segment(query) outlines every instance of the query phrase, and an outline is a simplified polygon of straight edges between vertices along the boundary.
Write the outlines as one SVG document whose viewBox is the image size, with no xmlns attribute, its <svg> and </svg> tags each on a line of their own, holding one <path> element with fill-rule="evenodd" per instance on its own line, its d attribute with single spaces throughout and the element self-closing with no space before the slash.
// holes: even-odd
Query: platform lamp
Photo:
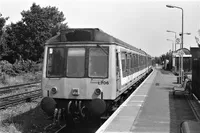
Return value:
<svg viewBox="0 0 200 133">
<path fill-rule="evenodd" d="M 168 30 L 165 32 L 170 32 L 175 34 L 175 41 L 174 42 L 175 46 L 175 50 L 173 51 L 176 51 L 176 32 L 174 31 Z"/>
<path fill-rule="evenodd" d="M 181 10 L 182 12 L 182 37 L 181 35 L 182 39 L 181 44 L 181 49 L 183 49 L 183 40 L 184 42 L 183 38 L 184 34 L 183 35 L 184 31 L 183 33 L 184 29 L 184 13 L 183 8 L 175 6 L 170 5 L 166 5 L 166 7 L 171 8 L 176 8 Z M 181 53 L 181 56 L 180 65 L 181 63 L 180 68 L 180 73 L 179 71 L 180 75 L 180 82 L 178 82 L 182 84 L 183 82 L 183 56 Z"/>
<path fill-rule="evenodd" d="M 166 39 L 167 41 L 171 41 L 172 43 L 172 54 L 174 50 L 173 51 L 174 47 L 174 41 L 170 39 Z"/>
<path fill-rule="evenodd" d="M 183 34 L 190 35 L 191 35 L 191 33 L 184 33 Z M 182 32 L 181 34 L 180 32 L 179 34 L 181 36 L 182 36 Z"/>
</svg>

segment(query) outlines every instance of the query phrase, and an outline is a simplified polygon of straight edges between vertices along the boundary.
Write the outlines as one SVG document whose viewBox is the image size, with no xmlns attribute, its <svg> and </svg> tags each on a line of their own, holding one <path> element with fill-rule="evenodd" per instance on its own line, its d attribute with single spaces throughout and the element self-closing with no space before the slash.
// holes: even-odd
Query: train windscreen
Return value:
<svg viewBox="0 0 200 133">
<path fill-rule="evenodd" d="M 48 48 L 47 63 L 47 77 L 62 77 L 64 73 L 63 74 L 64 68 L 64 48 L 60 47 L 58 48 Z"/>
<path fill-rule="evenodd" d="M 103 51 L 102 48 L 90 48 L 89 51 L 89 77 L 100 77 L 104 78 L 108 77 L 108 54 L 104 53 L 107 52 L 108 52 L 108 48 L 103 48 Z"/>
<path fill-rule="evenodd" d="M 85 74 L 85 49 L 83 48 L 70 48 L 68 49 L 67 62 L 67 77 L 83 77 Z"/>
<path fill-rule="evenodd" d="M 108 47 L 87 47 L 89 48 L 73 47 L 69 48 L 65 47 L 50 47 L 52 48 L 48 48 L 47 55 L 47 59 L 46 76 L 50 78 L 68 77 L 69 78 L 82 78 L 86 77 L 95 78 L 107 78 L 108 76 L 108 51 L 109 51 Z M 88 52 L 86 55 L 86 51 Z"/>
</svg>

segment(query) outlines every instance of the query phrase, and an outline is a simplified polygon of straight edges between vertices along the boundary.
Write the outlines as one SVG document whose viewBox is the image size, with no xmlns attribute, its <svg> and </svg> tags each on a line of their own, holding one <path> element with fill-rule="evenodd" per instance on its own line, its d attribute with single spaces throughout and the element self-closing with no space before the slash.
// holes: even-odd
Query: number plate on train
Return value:
<svg viewBox="0 0 200 133">
<path fill-rule="evenodd" d="M 72 94 L 73 96 L 77 96 L 81 93 L 79 93 L 79 88 L 73 88 L 72 90 Z"/>
</svg>

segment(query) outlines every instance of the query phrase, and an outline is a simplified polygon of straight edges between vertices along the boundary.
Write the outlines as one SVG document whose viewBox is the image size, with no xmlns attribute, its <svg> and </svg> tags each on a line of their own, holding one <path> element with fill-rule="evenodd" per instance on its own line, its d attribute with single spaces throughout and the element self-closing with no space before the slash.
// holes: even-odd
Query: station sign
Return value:
<svg viewBox="0 0 200 133">
<path fill-rule="evenodd" d="M 176 44 L 180 44 L 180 38 L 176 38 Z"/>
</svg>

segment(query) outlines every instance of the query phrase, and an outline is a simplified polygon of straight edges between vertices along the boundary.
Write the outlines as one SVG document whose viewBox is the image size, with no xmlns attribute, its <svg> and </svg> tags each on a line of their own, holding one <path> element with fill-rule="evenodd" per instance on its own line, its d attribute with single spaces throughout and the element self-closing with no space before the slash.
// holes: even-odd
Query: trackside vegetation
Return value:
<svg viewBox="0 0 200 133">
<path fill-rule="evenodd" d="M 49 6 L 45 7 L 40 6 L 33 2 L 29 10 L 23 11 L 21 13 L 22 18 L 18 22 L 14 23 L 7 24 L 6 22 L 9 20 L 9 16 L 4 17 L 0 12 L 0 54 L 0 84 L 7 84 L 9 79 L 15 77 L 19 77 L 23 75 L 27 78 L 27 74 L 30 74 L 30 80 L 34 80 L 34 77 L 31 75 L 35 75 L 36 80 L 38 80 L 37 73 L 41 73 L 42 67 L 42 62 L 45 41 L 51 37 L 59 33 L 60 27 L 68 28 L 67 23 L 63 23 L 65 19 L 63 12 L 58 10 L 58 8 Z M 22 79 L 15 79 L 18 80 L 24 80 Z"/>
</svg>

